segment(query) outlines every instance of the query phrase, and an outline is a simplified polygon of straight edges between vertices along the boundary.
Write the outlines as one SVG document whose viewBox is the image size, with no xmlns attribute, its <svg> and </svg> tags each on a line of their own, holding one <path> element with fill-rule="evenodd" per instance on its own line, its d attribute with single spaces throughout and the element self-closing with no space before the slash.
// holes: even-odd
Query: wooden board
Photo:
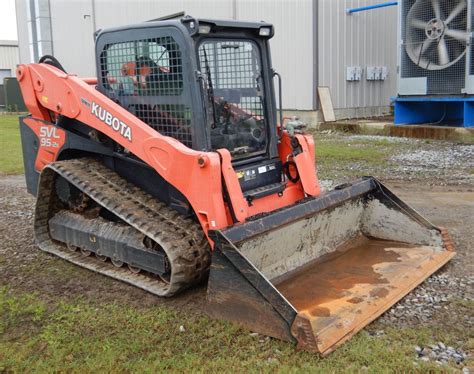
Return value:
<svg viewBox="0 0 474 374">
<path fill-rule="evenodd" d="M 321 107 L 323 114 L 325 123 L 326 122 L 332 122 L 336 121 L 335 115 L 332 102 L 330 91 L 329 87 L 318 87 L 318 94 L 320 101 Z"/>
</svg>

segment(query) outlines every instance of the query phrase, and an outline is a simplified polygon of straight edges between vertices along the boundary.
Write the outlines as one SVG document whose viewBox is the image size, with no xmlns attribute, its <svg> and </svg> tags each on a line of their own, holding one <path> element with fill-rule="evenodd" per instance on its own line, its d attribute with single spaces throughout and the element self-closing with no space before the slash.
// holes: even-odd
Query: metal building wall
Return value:
<svg viewBox="0 0 474 374">
<path fill-rule="evenodd" d="M 382 2 L 378 0 L 319 0 L 318 19 L 319 86 L 329 86 L 330 88 L 334 107 L 348 109 L 338 111 L 339 117 L 354 117 L 374 115 L 380 113 L 380 108 L 390 105 L 390 97 L 396 95 L 397 41 L 397 6 L 346 15 L 346 9 L 375 4 Z M 366 66 L 388 66 L 388 78 L 384 81 L 366 81 Z M 358 82 L 346 82 L 346 66 L 361 66 L 363 70 L 362 80 Z"/>
<path fill-rule="evenodd" d="M 0 70 L 10 70 L 11 76 L 15 76 L 16 65 L 19 63 L 19 54 L 18 43 L 15 41 L 0 41 Z M 0 84 L 4 84 L 1 82 L 0 80 Z"/>
<path fill-rule="evenodd" d="M 93 31 L 98 29 L 136 23 L 181 11 L 196 17 L 209 18 L 250 20 L 263 20 L 273 23 L 276 28 L 276 34 L 271 43 L 274 67 L 282 75 L 284 92 L 284 108 L 312 109 L 314 96 L 312 48 L 313 44 L 312 21 L 312 8 L 313 0 L 292 1 L 288 0 L 163 0 L 120 0 L 116 1 L 106 0 L 76 0 L 72 1 L 56 0 L 49 0 L 54 53 L 67 70 L 82 76 L 91 76 L 95 74 Z M 19 37 L 21 41 L 21 62 L 32 62 L 31 56 L 23 45 L 28 42 L 26 22 L 25 0 L 17 0 L 17 13 Z"/>
<path fill-rule="evenodd" d="M 250 20 L 264 20 L 275 24 L 276 33 L 271 42 L 274 68 L 281 73 L 283 80 L 283 107 L 289 109 L 310 110 L 315 108 L 315 85 L 330 87 L 335 108 L 340 108 L 339 116 L 344 117 L 376 114 L 378 108 L 389 106 L 389 98 L 396 93 L 396 46 L 397 8 L 392 7 L 354 14 L 348 17 L 346 8 L 375 4 L 380 0 L 221 0 L 120 0 L 116 1 L 106 0 L 49 0 L 54 53 L 68 70 L 83 76 L 95 75 L 93 30 L 139 22 L 184 10 L 189 14 L 199 17 Z M 389 75 L 386 81 L 367 81 L 364 73 L 361 82 L 346 82 L 346 66 L 383 66 L 388 66 Z M 21 16 L 27 0 L 17 0 L 18 33 L 20 44 L 20 57 L 22 62 L 32 62 L 28 52 L 26 17 Z M 318 5 L 318 20 L 314 19 Z M 318 65 L 314 57 L 319 54 Z M 353 110 L 345 108 L 358 108 Z"/>
<path fill-rule="evenodd" d="M 192 16 L 205 18 L 251 20 L 259 21 L 263 20 L 273 23 L 276 29 L 275 37 L 271 41 L 274 68 L 282 75 L 284 91 L 284 108 L 313 109 L 313 89 L 312 80 L 313 76 L 312 47 L 312 0 L 303 0 L 296 2 L 285 0 L 262 0 L 258 1 L 244 0 L 185 0 L 135 1 L 117 1 L 111 8 L 111 3 L 107 1 L 95 0 L 93 3 L 96 28 L 103 28 L 136 23 L 185 10 L 184 11 Z M 59 49 L 55 41 L 55 49 Z"/>
<path fill-rule="evenodd" d="M 274 69 L 281 74 L 283 82 L 283 108 L 288 109 L 309 110 L 314 109 L 314 99 L 316 88 L 314 65 L 314 51 L 315 37 L 313 30 L 314 0 L 300 0 L 296 1 L 284 0 L 261 0 L 257 1 L 237 0 L 236 19 L 257 21 L 264 20 L 273 24 L 275 28 L 275 35 L 270 42 L 272 50 L 272 60 Z"/>
<path fill-rule="evenodd" d="M 29 37 L 28 24 L 27 20 L 28 18 L 27 11 L 27 7 L 26 0 L 16 0 L 15 3 L 16 9 L 17 29 L 17 33 L 19 49 L 19 57 L 21 63 L 29 63 L 33 61 L 30 55 L 30 51 L 29 44 L 30 44 Z"/>
<path fill-rule="evenodd" d="M 68 72 L 87 77 L 95 76 L 95 61 L 94 40 L 93 35 L 95 30 L 93 19 L 93 1 L 89 0 L 77 0 L 73 1 L 55 0 L 50 0 L 51 22 L 53 45 L 54 54 Z M 109 5 L 113 5 L 113 1 L 109 1 Z"/>
<path fill-rule="evenodd" d="M 38 60 L 42 55 L 54 53 L 52 46 L 50 4 L 50 0 L 15 0 L 16 9 L 17 27 L 18 40 L 20 48 L 20 61 L 24 63 L 34 62 Z"/>
</svg>

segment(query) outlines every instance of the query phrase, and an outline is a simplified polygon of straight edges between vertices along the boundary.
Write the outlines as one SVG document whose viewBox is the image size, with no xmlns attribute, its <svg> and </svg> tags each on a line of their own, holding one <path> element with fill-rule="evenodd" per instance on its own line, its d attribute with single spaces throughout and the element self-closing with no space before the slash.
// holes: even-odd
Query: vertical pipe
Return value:
<svg viewBox="0 0 474 374">
<path fill-rule="evenodd" d="M 50 25 L 50 29 L 51 49 L 51 55 L 54 55 L 54 48 L 53 31 L 53 27 L 51 11 L 51 0 L 48 0 L 49 21 Z"/>
<path fill-rule="evenodd" d="M 91 0 L 91 7 L 92 13 L 93 35 L 95 35 L 96 30 L 97 32 L 96 15 L 96 11 L 95 0 Z"/>
<path fill-rule="evenodd" d="M 319 102 L 317 92 L 317 88 L 319 84 L 319 76 L 318 72 L 319 66 L 319 46 L 318 39 L 319 35 L 318 31 L 319 17 L 319 0 L 312 0 L 312 24 L 313 46 L 313 88 L 312 86 L 313 101 L 312 106 L 315 111 L 319 109 Z"/>
<path fill-rule="evenodd" d="M 232 0 L 232 19 L 237 20 L 238 16 L 237 18 L 237 0 Z"/>
</svg>

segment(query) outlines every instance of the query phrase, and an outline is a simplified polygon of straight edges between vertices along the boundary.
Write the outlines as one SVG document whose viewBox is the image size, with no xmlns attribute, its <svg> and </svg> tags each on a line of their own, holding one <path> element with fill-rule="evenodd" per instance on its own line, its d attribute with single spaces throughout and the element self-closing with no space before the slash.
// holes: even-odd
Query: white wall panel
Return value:
<svg viewBox="0 0 474 374">
<path fill-rule="evenodd" d="M 0 41 L 0 70 L 10 69 L 10 76 L 15 76 L 16 66 L 19 62 L 19 50 L 17 45 L 13 45 L 14 43 L 10 41 L 4 42 Z M 1 80 L 0 84 L 4 84 Z"/>
<path fill-rule="evenodd" d="M 25 0 L 16 0 L 15 2 L 17 23 L 17 30 L 19 50 L 19 57 L 21 63 L 28 63 L 33 62 L 30 52 L 29 43 L 30 43 L 28 31 L 28 19 L 27 8 Z"/>
<path fill-rule="evenodd" d="M 319 64 L 317 70 L 320 85 L 330 86 L 335 108 L 348 108 L 389 105 L 389 98 L 396 93 L 396 44 L 397 8 L 392 7 L 363 12 L 348 16 L 345 12 L 347 8 L 379 3 L 379 0 L 120 0 L 50 0 L 54 53 L 69 71 L 84 76 L 95 75 L 95 68 L 93 31 L 97 29 L 136 23 L 181 11 L 196 17 L 265 21 L 274 23 L 276 33 L 271 41 L 273 66 L 283 77 L 283 104 L 286 109 L 313 109 L 315 74 L 314 45 L 318 44 Z M 361 82 L 346 82 L 346 66 L 388 66 L 389 74 L 387 81 L 366 81 L 364 74 Z M 25 10 L 25 0 L 17 0 L 18 35 L 20 46 L 20 61 L 29 62 L 27 25 Z M 319 14 L 317 22 L 317 36 L 313 31 L 314 5 L 316 1 L 319 5 Z"/>
<path fill-rule="evenodd" d="M 313 48 L 312 15 L 313 7 L 312 0 L 301 0 L 297 1 L 283 0 L 261 0 L 257 1 L 243 0 L 237 0 L 237 19 L 241 20 L 264 21 L 272 23 L 275 28 L 275 35 L 271 40 L 273 67 L 282 75 L 283 99 L 283 108 L 288 109 L 308 110 L 313 108 Z"/>
<path fill-rule="evenodd" d="M 61 63 L 68 72 L 76 74 L 80 76 L 95 76 L 94 41 L 93 36 L 94 28 L 92 0 L 50 0 L 51 19 L 51 23 L 53 39 L 53 52 L 55 56 Z"/>
<path fill-rule="evenodd" d="M 390 102 L 390 97 L 396 94 L 397 36 L 397 7 L 388 7 L 346 15 L 346 9 L 375 4 L 381 2 L 378 0 L 319 0 L 318 32 L 319 70 L 319 86 L 330 86 L 334 108 L 350 108 L 387 106 Z M 368 66 L 388 66 L 388 78 L 384 81 L 367 81 L 365 69 Z M 346 82 L 346 66 L 361 66 L 363 70 L 362 80 L 358 82 Z"/>
<path fill-rule="evenodd" d="M 137 23 L 184 11 L 189 14 L 195 17 L 228 19 L 232 18 L 232 0 L 154 0 L 137 0 L 133 1 L 129 0 L 120 0 L 116 1 L 108 0 L 94 0 L 96 23 L 97 28 L 102 28 L 120 26 L 133 23 Z"/>
</svg>

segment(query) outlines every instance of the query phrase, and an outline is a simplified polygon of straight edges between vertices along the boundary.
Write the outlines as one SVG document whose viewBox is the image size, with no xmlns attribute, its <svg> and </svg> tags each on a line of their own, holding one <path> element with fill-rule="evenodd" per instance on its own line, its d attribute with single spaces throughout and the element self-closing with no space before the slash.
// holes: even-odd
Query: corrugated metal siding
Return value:
<svg viewBox="0 0 474 374">
<path fill-rule="evenodd" d="M 15 3 L 16 8 L 17 28 L 17 33 L 19 48 L 19 54 L 20 62 L 25 63 L 29 63 L 34 62 L 30 56 L 28 24 L 27 21 L 28 18 L 26 0 L 16 0 Z"/>
<path fill-rule="evenodd" d="M 273 67 L 282 75 L 283 99 L 283 108 L 290 109 L 311 110 L 313 105 L 313 46 L 312 17 L 313 5 L 311 0 L 302 0 L 295 2 L 286 0 L 263 0 L 257 1 L 237 0 L 237 19 L 258 21 L 264 20 L 273 24 L 275 28 L 275 35 L 270 42 L 272 53 Z"/>
<path fill-rule="evenodd" d="M 95 76 L 95 55 L 93 34 L 94 30 L 92 0 L 72 1 L 50 0 L 51 22 L 54 55 L 61 63 L 67 71 L 82 76 Z M 111 6 L 113 2 L 108 2 Z"/>
<path fill-rule="evenodd" d="M 313 91 L 313 70 L 312 0 L 304 0 L 297 3 L 283 0 L 263 0 L 256 2 L 245 0 L 172 0 L 150 1 L 118 1 L 88 0 L 76 1 L 50 0 L 54 54 L 63 64 L 67 70 L 82 76 L 95 75 L 94 44 L 92 36 L 93 30 L 136 23 L 182 11 L 197 17 L 222 19 L 263 20 L 273 23 L 276 28 L 276 34 L 271 43 L 274 67 L 282 75 L 284 92 L 284 108 L 312 109 Z M 22 45 L 22 61 L 28 61 L 28 52 Z M 18 17 L 20 28 L 26 23 Z"/>
<path fill-rule="evenodd" d="M 391 96 L 396 95 L 397 33 L 397 7 L 384 8 L 347 15 L 345 9 L 381 3 L 379 0 L 319 0 L 318 30 L 319 56 L 319 86 L 330 86 L 334 108 L 349 108 L 383 106 L 389 105 Z M 366 66 L 388 66 L 388 79 L 384 81 L 366 81 L 365 70 Z M 361 66 L 364 71 L 361 82 L 346 82 L 346 66 Z"/>
<path fill-rule="evenodd" d="M 276 33 L 271 42 L 274 67 L 283 77 L 284 107 L 290 109 L 312 109 L 314 96 L 314 63 L 313 2 L 319 2 L 319 15 L 317 23 L 319 64 L 318 69 L 319 85 L 330 86 L 335 108 L 351 108 L 389 105 L 389 97 L 396 93 L 396 72 L 397 50 L 396 46 L 397 8 L 391 7 L 349 15 L 344 11 L 348 8 L 378 3 L 380 0 L 255 0 L 188 0 L 132 1 L 86 0 L 74 1 L 50 0 L 54 49 L 54 53 L 68 70 L 82 76 L 95 75 L 94 43 L 92 34 L 95 29 L 140 22 L 180 11 L 199 17 L 248 20 L 264 20 L 275 24 Z M 367 82 L 364 75 L 361 82 L 346 82 L 346 66 L 388 66 L 389 76 L 385 82 Z M 21 49 L 20 54 L 22 62 L 30 62 L 28 51 L 26 21 L 21 15 L 24 0 L 17 0 L 18 28 Z"/>
<path fill-rule="evenodd" d="M 228 19 L 232 18 L 233 0 L 221 0 L 217 1 L 211 0 L 171 0 L 149 1 L 140 0 L 136 1 L 126 1 L 122 0 L 111 2 L 112 1 L 95 0 L 94 3 L 97 28 L 102 28 L 119 26 L 146 21 L 182 11 L 195 17 Z M 56 2 L 62 0 L 52 0 Z"/>
<path fill-rule="evenodd" d="M 264 20 L 275 25 L 276 33 L 271 42 L 274 68 L 282 75 L 284 91 L 284 108 L 312 109 L 313 89 L 312 80 L 313 74 L 312 61 L 312 0 L 300 1 L 296 4 L 290 1 L 262 0 L 258 1 L 240 0 L 222 0 L 218 1 L 206 0 L 183 0 L 177 1 L 163 0 L 154 2 L 145 1 L 141 2 L 126 2 L 120 1 L 114 4 L 112 9 L 110 2 L 95 1 L 95 11 L 97 28 L 102 28 L 130 24 L 182 11 L 195 17 L 245 20 L 256 21 Z"/>
<path fill-rule="evenodd" d="M 11 76 L 15 76 L 16 65 L 19 63 L 19 51 L 18 46 L 2 45 L 0 41 L 0 69 L 2 70 L 6 69 L 10 69 L 11 73 Z"/>
<path fill-rule="evenodd" d="M 61 0 L 50 0 L 53 36 L 53 46 L 55 55 L 67 70 L 82 76 L 95 76 L 95 55 L 93 35 L 94 31 L 100 29 L 138 23 L 184 10 L 188 13 L 197 16 L 215 18 L 232 18 L 232 0 L 228 0 L 216 2 L 212 1 L 193 1 L 189 0 L 173 1 L 169 0 L 159 1 L 115 1 L 87 0 L 68 2 Z"/>
</svg>

